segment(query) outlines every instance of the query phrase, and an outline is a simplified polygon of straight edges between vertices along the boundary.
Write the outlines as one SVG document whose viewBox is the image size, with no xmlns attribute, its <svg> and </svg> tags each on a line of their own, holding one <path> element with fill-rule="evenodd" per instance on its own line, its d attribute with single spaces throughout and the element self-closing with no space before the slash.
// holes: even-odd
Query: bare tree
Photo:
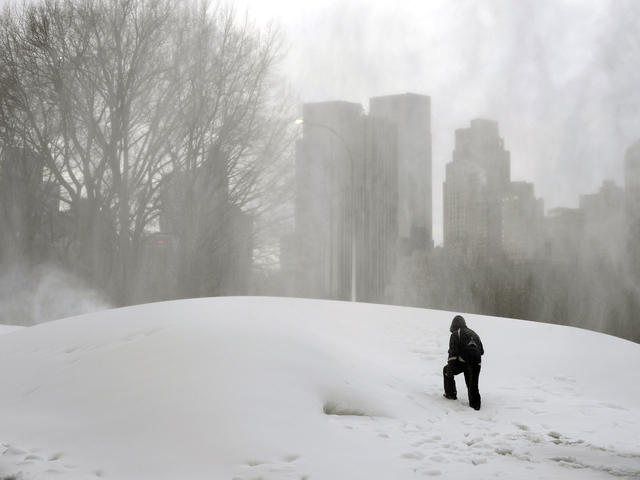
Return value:
<svg viewBox="0 0 640 480">
<path fill-rule="evenodd" d="M 256 234 L 260 234 L 264 225 L 274 225 L 278 217 L 273 215 L 289 190 L 283 170 L 286 166 L 287 147 L 291 144 L 290 130 L 290 115 L 286 96 L 275 97 L 274 69 L 281 55 L 282 42 L 278 31 L 270 28 L 261 32 L 246 19 L 238 19 L 234 10 L 204 3 L 196 7 L 186 7 L 181 11 L 179 43 L 179 50 L 183 52 L 180 75 L 186 82 L 180 90 L 180 143 L 175 146 L 172 169 L 174 176 L 173 187 L 180 190 L 179 204 L 180 219 L 171 226 L 179 234 L 177 268 L 177 278 L 184 295 L 207 295 L 225 293 L 245 293 L 248 286 L 232 281 L 236 270 L 248 268 L 237 261 L 250 256 Z"/>
<path fill-rule="evenodd" d="M 173 233 L 177 239 L 179 284 L 201 282 L 203 275 L 219 279 L 228 274 L 201 260 L 235 243 L 233 221 L 241 210 L 257 218 L 270 211 L 267 193 L 273 197 L 274 182 L 280 185 L 284 177 L 278 170 L 285 152 L 287 131 L 286 104 L 274 100 L 273 72 L 280 56 L 281 42 L 276 29 L 258 30 L 246 20 L 239 22 L 232 10 L 204 2 L 196 6 L 177 0 L 48 0 L 18 9 L 6 8 L 0 20 L 0 146 L 27 149 L 41 162 L 43 181 L 56 187 L 47 191 L 63 205 L 58 220 L 60 259 L 112 294 L 118 304 L 130 303 L 135 280 L 139 281 L 146 238 L 161 227 L 161 216 L 179 218 Z M 186 288 L 177 295 L 216 293 L 215 287 L 200 291 Z"/>
</svg>

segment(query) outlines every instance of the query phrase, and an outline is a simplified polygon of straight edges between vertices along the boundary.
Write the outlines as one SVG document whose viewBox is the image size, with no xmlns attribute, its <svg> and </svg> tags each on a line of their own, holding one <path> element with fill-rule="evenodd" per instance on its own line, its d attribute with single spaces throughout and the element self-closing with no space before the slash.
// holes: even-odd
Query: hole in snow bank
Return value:
<svg viewBox="0 0 640 480">
<path fill-rule="evenodd" d="M 325 401 L 323 408 L 323 412 L 327 415 L 352 416 L 375 416 L 375 415 L 365 412 L 364 409 L 360 409 L 352 406 L 340 404 L 339 402 L 331 401 Z"/>
</svg>

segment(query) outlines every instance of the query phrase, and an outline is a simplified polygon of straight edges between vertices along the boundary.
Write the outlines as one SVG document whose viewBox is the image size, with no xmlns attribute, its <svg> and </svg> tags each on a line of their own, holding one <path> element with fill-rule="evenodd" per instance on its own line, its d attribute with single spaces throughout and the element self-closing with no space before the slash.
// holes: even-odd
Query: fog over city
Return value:
<svg viewBox="0 0 640 480">
<path fill-rule="evenodd" d="M 596 192 L 605 178 L 623 185 L 623 159 L 626 148 L 638 138 L 640 130 L 640 93 L 639 88 L 640 35 L 635 24 L 640 14 L 640 5 L 633 1 L 428 1 L 393 2 L 384 0 L 299 2 L 282 0 L 266 2 L 256 1 L 237 2 L 259 21 L 273 19 L 281 25 L 289 42 L 289 53 L 282 72 L 290 79 L 301 101 L 345 100 L 363 103 L 371 96 L 408 92 L 430 95 L 432 103 L 434 234 L 437 245 L 442 243 L 442 185 L 445 163 L 451 160 L 454 129 L 466 126 L 470 119 L 480 117 L 498 120 L 506 146 L 512 155 L 512 178 L 535 183 L 536 194 L 544 198 L 547 209 L 558 206 L 577 207 L 579 194 Z"/>
<path fill-rule="evenodd" d="M 183 298 L 234 295 L 272 295 L 384 303 L 518 318 L 584 327 L 639 341 L 640 331 L 636 312 L 640 306 L 640 151 L 634 145 L 640 138 L 640 4 L 632 0 L 554 1 L 326 1 L 312 2 L 243 0 L 227 3 L 163 0 L 157 2 L 128 0 L 15 2 L 0 0 L 0 298 L 0 323 L 26 325 L 96 309 Z M 54 309 L 51 300 L 65 297 Z"/>
</svg>

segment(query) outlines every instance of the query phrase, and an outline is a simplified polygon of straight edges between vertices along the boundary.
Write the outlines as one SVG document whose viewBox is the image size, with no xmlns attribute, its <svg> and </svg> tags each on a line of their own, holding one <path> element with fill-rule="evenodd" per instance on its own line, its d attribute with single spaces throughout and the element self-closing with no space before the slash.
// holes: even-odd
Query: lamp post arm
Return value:
<svg viewBox="0 0 640 480">
<path fill-rule="evenodd" d="M 304 120 L 299 122 L 299 124 L 306 125 L 311 127 L 315 127 L 327 130 L 340 140 L 348 154 L 350 161 L 352 169 L 353 171 L 353 156 L 351 150 L 343 136 L 337 131 L 333 128 L 327 125 L 322 124 L 308 121 Z"/>
</svg>

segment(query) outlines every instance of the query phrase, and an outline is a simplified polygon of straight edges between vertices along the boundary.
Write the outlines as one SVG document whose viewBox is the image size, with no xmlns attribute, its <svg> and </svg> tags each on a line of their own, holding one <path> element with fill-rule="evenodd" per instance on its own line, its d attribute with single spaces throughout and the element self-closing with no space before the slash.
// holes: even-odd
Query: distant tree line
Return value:
<svg viewBox="0 0 640 480">
<path fill-rule="evenodd" d="M 562 259 L 550 258 L 542 254 L 526 261 L 516 261 L 504 255 L 480 256 L 470 260 L 462 258 L 444 248 L 438 248 L 429 254 L 418 252 L 401 264 L 394 283 L 387 291 L 387 301 L 394 303 L 453 311 L 522 319 L 580 327 L 619 336 L 640 343 L 640 232 L 626 229 L 618 222 L 618 227 L 598 234 L 574 245 L 575 249 Z"/>
<path fill-rule="evenodd" d="M 222 273 L 197 268 L 223 250 L 222 245 L 240 241 L 229 236 L 226 221 L 238 210 L 251 218 L 252 228 L 242 231 L 252 237 L 249 244 L 267 253 L 269 236 L 281 220 L 278 209 L 289 191 L 286 160 L 290 143 L 287 95 L 275 81 L 283 45 L 277 29 L 258 28 L 229 9 L 216 4 L 170 0 L 49 0 L 4 8 L 0 20 L 0 263 L 22 262 L 28 264 L 54 262 L 77 274 L 120 306 L 133 303 L 139 286 L 155 281 L 145 274 L 172 276 L 171 296 L 216 295 L 216 282 L 211 279 Z M 172 225 L 169 271 L 150 270 L 144 263 L 158 260 L 145 254 L 150 236 L 160 231 L 163 216 L 174 210 Z"/>
</svg>

